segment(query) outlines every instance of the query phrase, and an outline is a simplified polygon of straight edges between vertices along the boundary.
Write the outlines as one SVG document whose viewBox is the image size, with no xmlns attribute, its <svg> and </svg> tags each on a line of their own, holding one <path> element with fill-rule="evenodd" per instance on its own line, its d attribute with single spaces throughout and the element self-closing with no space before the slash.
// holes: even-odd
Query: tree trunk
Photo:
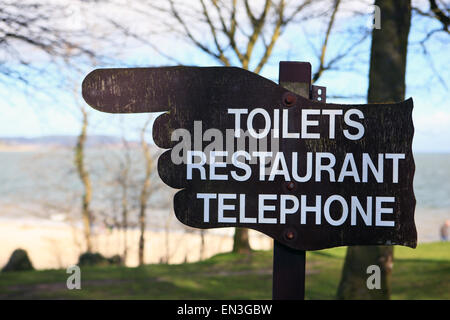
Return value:
<svg viewBox="0 0 450 320">
<path fill-rule="evenodd" d="M 121 186 L 123 187 L 122 194 L 122 225 L 124 241 L 123 243 L 124 247 L 123 252 L 123 264 L 126 265 L 126 262 L 128 250 L 127 236 L 128 224 L 128 195 L 126 182 L 125 180 L 125 185 Z"/>
<path fill-rule="evenodd" d="M 82 219 L 84 231 L 84 236 L 86 244 L 86 252 L 92 252 L 91 230 L 92 216 L 91 218 L 90 206 L 92 195 L 92 189 L 89 174 L 85 166 L 85 155 L 84 153 L 87 136 L 88 118 L 87 111 L 81 108 L 83 118 L 81 131 L 79 136 L 77 142 L 75 149 L 75 163 L 77 170 L 79 176 L 83 186 L 84 190 L 82 197 Z"/>
<path fill-rule="evenodd" d="M 141 201 L 139 217 L 140 234 L 139 241 L 139 250 L 138 254 L 139 260 L 139 264 L 140 266 L 144 264 L 144 260 L 145 240 L 145 230 L 146 226 L 145 221 L 145 217 L 146 205 L 142 203 L 142 199 Z"/>
<path fill-rule="evenodd" d="M 373 29 L 369 78 L 368 103 L 385 103 L 404 100 L 405 90 L 405 76 L 408 38 L 411 16 L 411 5 L 410 0 L 376 0 L 375 5 L 379 6 L 381 13 L 381 29 Z M 356 246 L 347 248 L 347 253 L 337 294 L 338 299 L 390 299 L 391 287 L 391 278 L 393 263 L 393 246 L 374 246 L 370 247 Z M 380 267 L 381 275 L 381 288 L 369 290 L 366 283 L 369 276 L 366 269 L 371 265 L 376 265 Z"/>
<path fill-rule="evenodd" d="M 164 237 L 165 239 L 165 253 L 164 262 L 165 264 L 169 264 L 170 260 L 170 221 L 169 218 L 166 222 L 165 227 Z"/>
<path fill-rule="evenodd" d="M 235 228 L 234 240 L 233 247 L 233 252 L 236 253 L 243 253 L 247 254 L 251 252 L 251 248 L 249 242 L 249 240 L 248 229 L 240 228 Z"/>
<path fill-rule="evenodd" d="M 151 118 L 149 118 L 146 122 L 141 132 L 141 146 L 143 151 L 145 164 L 145 175 L 141 191 L 140 198 L 139 224 L 140 229 L 139 246 L 138 254 L 139 260 L 139 265 L 144 265 L 145 240 L 146 218 L 147 203 L 150 193 L 149 191 L 150 187 L 150 180 L 152 169 L 152 160 L 149 147 L 145 139 L 145 135 L 146 129 L 149 123 Z"/>
<path fill-rule="evenodd" d="M 205 234 L 206 230 L 202 229 L 200 231 L 200 241 L 201 239 L 200 248 L 199 259 L 201 262 L 204 258 L 205 252 Z"/>
<path fill-rule="evenodd" d="M 125 149 L 125 157 L 123 162 L 121 165 L 121 169 L 119 173 L 119 184 L 121 191 L 122 222 L 123 240 L 123 251 L 122 256 L 123 264 L 126 265 L 127 258 L 128 254 L 128 222 L 129 206 L 128 199 L 129 197 L 128 192 L 129 184 L 129 180 L 131 161 L 129 146 L 123 134 L 122 136 L 122 142 Z"/>
</svg>

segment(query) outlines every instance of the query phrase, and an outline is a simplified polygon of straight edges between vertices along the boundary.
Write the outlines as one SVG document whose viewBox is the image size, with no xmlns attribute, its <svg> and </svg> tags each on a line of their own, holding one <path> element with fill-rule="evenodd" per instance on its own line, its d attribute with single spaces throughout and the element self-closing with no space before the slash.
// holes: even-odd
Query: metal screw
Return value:
<svg viewBox="0 0 450 320">
<path fill-rule="evenodd" d="M 296 184 L 295 183 L 291 181 L 292 182 L 288 182 L 286 187 L 287 187 L 288 190 L 291 191 L 296 187 Z"/>
<path fill-rule="evenodd" d="M 295 237 L 295 233 L 292 231 L 290 230 L 286 232 L 285 235 L 285 236 L 287 240 L 293 240 Z"/>
<path fill-rule="evenodd" d="M 291 93 L 286 93 L 284 97 L 284 104 L 287 106 L 291 106 L 295 104 L 296 102 L 296 96 Z"/>
</svg>

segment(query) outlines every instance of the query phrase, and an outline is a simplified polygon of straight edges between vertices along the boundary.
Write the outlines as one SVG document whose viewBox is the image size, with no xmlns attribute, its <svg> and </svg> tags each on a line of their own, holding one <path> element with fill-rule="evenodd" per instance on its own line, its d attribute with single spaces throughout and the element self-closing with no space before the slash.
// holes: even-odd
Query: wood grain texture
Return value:
<svg viewBox="0 0 450 320">
<path fill-rule="evenodd" d="M 414 130 L 412 120 L 413 103 L 411 99 L 399 103 L 358 105 L 339 105 L 314 102 L 297 95 L 295 104 L 288 108 L 283 103 L 283 95 L 289 91 L 273 82 L 245 70 L 225 67 L 213 68 L 175 67 L 171 68 L 110 69 L 95 71 L 88 76 L 83 84 L 83 95 L 88 103 L 95 108 L 107 112 L 145 112 L 168 111 L 155 120 L 153 134 L 156 145 L 168 150 L 159 157 L 158 169 L 161 179 L 171 187 L 181 189 L 174 197 L 174 208 L 177 218 L 186 225 L 197 228 L 244 227 L 259 230 L 293 249 L 313 250 L 346 245 L 375 245 L 396 244 L 416 247 L 417 236 L 414 220 L 415 199 L 413 189 L 414 163 L 411 147 Z M 341 131 L 347 127 L 342 117 L 336 117 L 336 139 L 328 139 L 329 117 L 321 115 L 317 118 L 321 124 L 317 131 L 324 137 L 320 139 L 280 139 L 280 149 L 286 156 L 288 167 L 292 167 L 289 155 L 296 151 L 303 160 L 307 152 L 329 152 L 335 155 L 337 169 L 342 165 L 346 153 L 353 153 L 360 173 L 362 153 L 367 153 L 375 160 L 378 153 L 404 153 L 406 158 L 400 167 L 399 183 L 377 183 L 371 175 L 368 183 L 356 183 L 344 178 L 344 183 L 311 181 L 303 183 L 296 183 L 292 190 L 288 189 L 283 178 L 278 176 L 272 181 L 258 181 L 258 164 L 251 165 L 253 174 L 246 182 L 201 180 L 195 174 L 192 180 L 186 180 L 186 164 L 175 165 L 171 160 L 171 149 L 177 142 L 170 139 L 173 130 L 182 128 L 191 133 L 191 145 L 194 146 L 194 121 L 202 121 L 202 132 L 213 128 L 222 131 L 234 128 L 234 117 L 227 113 L 228 108 L 246 108 L 250 111 L 256 108 L 263 108 L 273 116 L 273 109 L 288 109 L 290 132 L 299 132 L 301 124 L 301 110 L 307 109 L 360 109 L 365 117 L 363 122 L 366 133 L 362 139 L 354 141 L 345 138 Z M 246 217 L 257 217 L 258 194 L 279 194 L 307 195 L 309 199 L 320 194 L 323 199 L 336 194 L 348 199 L 352 196 L 391 196 L 396 198 L 394 213 L 395 228 L 344 224 L 338 227 L 325 224 L 315 225 L 313 219 L 308 218 L 306 224 L 300 224 L 299 215 L 288 216 L 286 224 L 264 224 L 218 223 L 215 215 L 211 215 L 210 223 L 203 222 L 203 201 L 196 197 L 197 193 L 223 193 L 246 194 Z M 264 128 L 262 117 L 255 117 L 255 128 Z M 387 176 L 392 173 L 392 166 L 387 161 L 384 168 Z M 294 239 L 288 240 L 285 235 L 288 230 L 295 233 Z M 217 212 L 216 202 L 211 202 L 211 212 Z M 211 142 L 201 142 L 202 149 Z M 303 167 L 304 163 L 300 161 L 299 166 Z M 279 216 L 278 210 L 273 216 Z M 246 122 L 246 115 L 241 120 Z M 230 173 L 228 168 L 223 173 Z"/>
</svg>

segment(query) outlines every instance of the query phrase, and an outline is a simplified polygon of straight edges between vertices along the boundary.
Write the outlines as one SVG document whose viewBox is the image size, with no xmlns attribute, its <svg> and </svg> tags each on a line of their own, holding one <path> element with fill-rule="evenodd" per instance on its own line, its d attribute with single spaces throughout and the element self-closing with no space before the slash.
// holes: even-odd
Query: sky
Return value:
<svg viewBox="0 0 450 320">
<path fill-rule="evenodd" d="M 115 61 L 100 65 L 85 65 L 82 73 L 75 76 L 73 93 L 55 88 L 45 92 L 27 87 L 20 83 L 9 85 L 0 84 L 0 94 L 3 98 L 0 102 L 2 113 L 0 120 L 0 137 L 22 136 L 31 137 L 46 135 L 77 135 L 80 129 L 80 116 L 76 106 L 84 102 L 80 99 L 81 83 L 85 74 L 97 67 L 152 66 L 173 65 L 174 63 L 144 45 L 131 41 L 120 50 L 120 55 Z M 429 56 L 425 55 L 419 42 L 427 31 L 439 25 L 420 18 L 414 18 L 409 38 L 406 81 L 407 87 L 406 98 L 412 97 L 414 101 L 413 119 L 415 130 L 412 149 L 416 152 L 450 152 L 450 114 L 448 82 L 449 78 L 449 59 L 450 45 L 448 36 L 436 34 L 427 44 Z M 370 49 L 370 37 L 356 51 L 355 55 L 343 61 L 341 65 L 343 70 L 325 72 L 316 84 L 327 87 L 328 102 L 343 103 L 365 103 L 368 84 L 368 65 Z M 278 62 L 283 60 L 311 62 L 314 71 L 318 63 L 312 47 L 318 47 L 322 40 L 322 24 L 313 21 L 302 27 L 289 29 L 279 41 L 276 49 L 268 64 L 262 71 L 262 75 L 276 82 L 278 75 Z M 137 139 L 140 128 L 150 115 L 143 114 L 125 115 L 113 115 L 99 112 L 91 109 L 89 134 L 121 135 L 124 131 L 127 139 Z M 170 34 L 153 38 L 164 52 L 174 57 L 185 65 L 212 66 L 219 64 L 186 42 Z M 367 16 L 350 19 L 343 14 L 331 36 L 328 51 L 331 56 L 352 41 L 344 32 L 349 24 L 364 25 L 369 21 Z M 58 80 L 65 73 L 50 64 L 49 73 L 55 83 L 48 82 L 49 87 L 56 87 Z M 134 29 L 144 28 L 139 19 L 127 16 L 126 22 Z M 37 74 L 32 81 L 43 82 Z M 37 60 L 33 62 L 39 65 L 42 61 Z M 336 96 L 347 96 L 348 98 L 336 98 Z"/>
</svg>

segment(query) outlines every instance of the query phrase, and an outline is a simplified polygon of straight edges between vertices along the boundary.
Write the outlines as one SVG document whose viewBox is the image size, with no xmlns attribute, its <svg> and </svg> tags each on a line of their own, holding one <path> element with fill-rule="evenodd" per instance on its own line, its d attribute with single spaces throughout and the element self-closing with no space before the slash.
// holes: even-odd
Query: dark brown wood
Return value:
<svg viewBox="0 0 450 320">
<path fill-rule="evenodd" d="M 305 292 L 306 258 L 306 251 L 302 250 L 294 250 L 274 239 L 273 260 L 273 269 L 272 296 L 274 300 L 304 300 Z M 279 69 L 279 83 L 283 86 L 288 85 L 293 92 L 307 98 L 308 99 L 311 85 L 311 65 L 308 63 L 297 64 L 290 62 L 280 62 Z M 285 234 L 287 239 L 291 239 L 295 234 L 293 232 Z M 292 191 L 296 188 L 294 183 L 288 186 L 288 191 Z M 325 92 L 323 92 L 322 98 L 325 96 Z"/>
<path fill-rule="evenodd" d="M 174 202 L 175 214 L 180 221 L 192 227 L 201 228 L 232 227 L 246 227 L 261 231 L 287 246 L 300 250 L 313 250 L 348 245 L 377 245 L 396 244 L 416 247 L 416 231 L 413 218 L 415 201 L 412 187 L 414 162 L 411 150 L 413 131 L 411 118 L 412 100 L 397 104 L 347 106 L 343 105 L 322 105 L 302 100 L 299 96 L 297 105 L 289 109 L 290 119 L 299 119 L 301 108 L 343 109 L 358 109 L 364 112 L 366 135 L 363 139 L 356 141 L 348 141 L 342 135 L 331 141 L 326 139 L 309 140 L 283 139 L 280 150 L 286 154 L 296 150 L 301 157 L 300 164 L 305 162 L 307 152 L 328 152 L 336 155 L 336 168 L 341 167 L 347 153 L 353 153 L 360 173 L 362 153 L 367 153 L 375 160 L 378 153 L 405 153 L 406 158 L 400 167 L 398 183 L 387 182 L 378 184 L 373 177 L 369 177 L 369 183 L 353 183 L 347 178 L 348 183 L 340 183 L 323 181 L 317 182 L 293 183 L 292 189 L 288 189 L 287 183 L 280 175 L 273 181 L 258 181 L 258 165 L 251 165 L 253 174 L 251 179 L 243 182 L 231 181 L 206 181 L 194 176 L 192 181 L 186 180 L 186 166 L 171 164 L 171 150 L 166 151 L 160 158 L 158 168 L 160 176 L 165 183 L 175 188 L 184 189 L 176 194 Z M 293 194 L 297 196 L 307 195 L 308 206 L 313 206 L 316 195 L 320 195 L 325 199 L 333 194 L 341 195 L 348 201 L 352 195 L 364 200 L 366 196 L 394 196 L 396 200 L 393 217 L 396 228 L 361 226 L 360 220 L 357 227 L 350 225 L 350 218 L 344 225 L 337 227 L 324 224 L 316 225 L 312 218 L 307 218 L 306 224 L 300 224 L 299 215 L 288 216 L 286 224 L 219 223 L 217 219 L 217 202 L 211 201 L 210 211 L 215 213 L 207 223 L 203 221 L 203 202 L 196 198 L 198 192 L 246 194 L 246 217 L 257 218 L 258 198 L 259 194 Z M 192 118 L 189 122 L 169 116 L 155 121 L 155 141 L 162 147 L 170 147 L 167 140 L 160 138 L 167 132 L 171 132 L 179 126 L 192 132 Z M 218 128 L 222 130 L 233 127 L 233 123 L 229 123 L 225 113 L 217 114 L 219 106 L 215 105 L 212 112 L 204 108 L 195 120 L 201 120 L 205 128 Z M 317 117 L 324 125 L 320 132 L 325 136 L 328 123 L 325 117 Z M 392 174 L 392 162 L 386 162 L 384 166 L 385 172 Z M 286 239 L 285 234 L 291 228 L 296 234 L 292 239 Z M 300 123 L 293 122 L 291 127 L 293 132 L 300 131 Z M 268 105 L 276 105 L 274 99 L 267 95 Z M 341 120 L 336 122 L 336 126 L 342 129 L 345 125 Z M 238 209 L 230 214 L 238 217 Z M 279 218 L 279 210 L 272 215 Z M 230 169 L 220 172 L 229 174 Z M 292 164 L 287 158 L 290 169 Z M 235 105 L 250 105 L 245 103 Z M 225 102 L 224 105 L 233 105 Z M 264 102 L 254 103 L 260 105 Z"/>
<path fill-rule="evenodd" d="M 299 250 L 313 250 L 348 245 L 375 245 L 396 244 L 416 247 L 417 237 L 414 218 L 415 199 L 412 186 L 414 162 L 411 149 L 411 144 L 414 130 L 411 117 L 413 104 L 411 99 L 400 103 L 357 105 L 340 105 L 315 102 L 294 93 L 284 87 L 257 75 L 239 68 L 216 67 L 210 68 L 175 67 L 169 68 L 115 69 L 97 70 L 88 75 L 83 84 L 83 96 L 90 105 L 102 111 L 111 112 L 146 112 L 169 111 L 156 119 L 153 130 L 154 141 L 157 145 L 168 150 L 159 157 L 158 169 L 161 179 L 171 187 L 181 189 L 174 197 L 174 210 L 177 217 L 184 224 L 197 228 L 238 227 L 250 228 L 263 232 L 288 247 Z M 194 121 L 202 121 L 202 133 L 213 128 L 223 132 L 234 127 L 234 119 L 226 111 L 231 108 L 248 108 L 249 112 L 260 107 L 269 112 L 272 122 L 275 109 L 287 110 L 289 117 L 289 132 L 301 132 L 301 110 L 316 109 L 320 110 L 339 109 L 344 113 L 351 109 L 360 110 L 364 115 L 363 124 L 366 133 L 360 140 L 349 140 L 342 134 L 345 129 L 351 130 L 345 122 L 343 116 L 335 117 L 336 139 L 329 139 L 329 117 L 322 114 L 312 117 L 321 124 L 310 131 L 320 133 L 321 139 L 281 139 L 279 151 L 287 155 L 298 152 L 299 175 L 304 174 L 307 153 L 328 152 L 336 157 L 336 169 L 342 166 L 347 153 L 354 154 L 357 170 L 361 174 L 361 158 L 365 152 L 376 162 L 377 153 L 405 153 L 405 158 L 399 168 L 399 183 L 385 181 L 379 184 L 371 174 L 367 183 L 357 183 L 347 176 L 342 183 L 328 181 L 326 172 L 322 181 L 288 182 L 281 176 L 276 176 L 273 181 L 259 181 L 259 164 L 251 164 L 252 174 L 248 181 L 213 181 L 200 179 L 200 175 L 196 173 L 191 180 L 186 180 L 186 163 L 174 164 L 171 159 L 171 150 L 179 141 L 171 141 L 171 134 L 177 129 L 184 129 L 191 134 L 191 145 L 194 146 Z M 342 195 L 348 202 L 353 195 L 363 200 L 368 196 L 395 196 L 394 213 L 387 218 L 395 222 L 395 227 L 365 226 L 358 217 L 356 226 L 350 224 L 350 216 L 343 225 L 335 226 L 325 223 L 323 215 L 321 224 L 316 224 L 312 214 L 307 214 L 306 223 L 302 224 L 298 213 L 287 216 L 285 225 L 277 220 L 277 224 L 247 223 L 219 223 L 217 201 L 211 201 L 209 221 L 204 222 L 204 202 L 196 197 L 198 193 L 229 193 L 245 195 L 245 215 L 250 218 L 258 218 L 258 196 L 262 194 L 275 194 L 278 198 L 284 194 L 307 197 L 307 205 L 312 206 L 319 194 L 324 200 L 333 195 Z M 384 163 L 385 177 L 392 175 L 392 161 Z M 255 117 L 254 125 L 257 130 L 264 127 L 263 117 Z M 279 199 L 272 203 L 277 209 L 269 216 L 279 218 Z M 226 213 L 239 218 L 239 204 L 235 201 L 236 211 Z M 233 165 L 223 169 L 220 173 L 230 175 Z M 337 220 L 340 211 L 332 207 L 331 213 Z M 287 166 L 292 170 L 292 159 L 286 156 Z M 246 123 L 247 116 L 243 114 L 241 122 Z M 211 142 L 202 141 L 202 149 Z M 204 165 L 207 172 L 210 165 Z"/>
<path fill-rule="evenodd" d="M 273 270 L 273 277 L 272 296 L 274 300 L 304 300 L 305 290 L 305 271 L 306 251 L 292 249 L 275 240 L 274 243 Z"/>
</svg>

